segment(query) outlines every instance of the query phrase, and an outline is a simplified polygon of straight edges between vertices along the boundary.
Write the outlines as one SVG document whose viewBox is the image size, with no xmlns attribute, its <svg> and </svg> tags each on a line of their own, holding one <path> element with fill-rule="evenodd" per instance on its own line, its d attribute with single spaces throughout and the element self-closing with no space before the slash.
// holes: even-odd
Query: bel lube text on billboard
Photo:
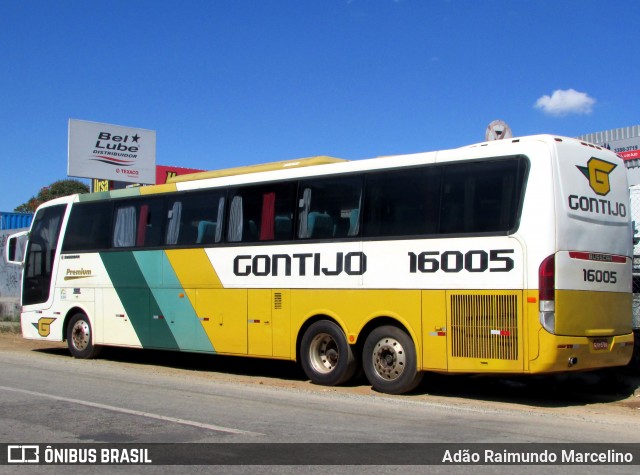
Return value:
<svg viewBox="0 0 640 475">
<path fill-rule="evenodd" d="M 155 163 L 156 135 L 155 131 L 144 129 L 70 119 L 69 124 L 68 171 L 69 176 L 106 179 L 125 182 L 145 184 L 155 184 Z"/>
</svg>

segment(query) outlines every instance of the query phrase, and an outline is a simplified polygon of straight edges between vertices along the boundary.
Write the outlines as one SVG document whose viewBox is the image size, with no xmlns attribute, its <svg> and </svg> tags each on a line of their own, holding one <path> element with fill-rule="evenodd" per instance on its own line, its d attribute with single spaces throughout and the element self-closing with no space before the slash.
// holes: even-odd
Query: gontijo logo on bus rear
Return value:
<svg viewBox="0 0 640 475">
<path fill-rule="evenodd" d="M 587 167 L 581 166 L 577 166 L 577 167 L 589 181 L 590 186 L 596 194 L 603 196 L 607 195 L 610 191 L 610 186 L 609 175 L 618 165 L 593 157 L 587 162 Z"/>
<path fill-rule="evenodd" d="M 599 196 L 606 196 L 611 191 L 610 174 L 618 165 L 591 156 L 586 166 L 581 166 L 577 165 L 578 170 L 584 175 L 588 181 L 591 189 Z M 585 196 L 569 195 L 568 199 L 569 209 L 604 215 L 626 217 L 627 215 L 627 209 L 624 203 L 610 201 L 605 199 Z"/>
</svg>

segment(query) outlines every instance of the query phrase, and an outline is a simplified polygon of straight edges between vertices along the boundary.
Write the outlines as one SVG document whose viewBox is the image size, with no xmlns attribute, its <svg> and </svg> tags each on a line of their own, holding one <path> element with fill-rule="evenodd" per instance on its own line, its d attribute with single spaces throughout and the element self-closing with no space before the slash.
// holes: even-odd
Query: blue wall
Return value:
<svg viewBox="0 0 640 475">
<path fill-rule="evenodd" d="M 4 212 L 0 212 L 0 230 L 6 230 L 28 228 L 30 225 L 33 218 L 33 214 L 27 213 Z"/>
</svg>

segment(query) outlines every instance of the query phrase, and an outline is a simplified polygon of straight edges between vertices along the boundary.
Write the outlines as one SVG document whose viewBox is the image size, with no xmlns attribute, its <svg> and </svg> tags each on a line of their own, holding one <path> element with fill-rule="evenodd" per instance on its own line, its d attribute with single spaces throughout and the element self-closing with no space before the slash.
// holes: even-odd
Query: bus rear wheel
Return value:
<svg viewBox="0 0 640 475">
<path fill-rule="evenodd" d="M 311 325 L 304 333 L 300 346 L 301 364 L 306 375 L 314 384 L 333 386 L 345 383 L 352 378 L 356 370 L 357 362 L 342 330 L 337 324 L 327 320 L 321 320 Z"/>
<path fill-rule="evenodd" d="M 414 343 L 406 332 L 394 326 L 382 326 L 373 330 L 366 340 L 363 349 L 363 369 L 370 384 L 378 391 L 390 394 L 401 394 L 413 390 L 422 381 L 423 373 L 417 371 L 417 357 Z"/>
<path fill-rule="evenodd" d="M 87 316 L 82 313 L 77 313 L 71 318 L 67 327 L 67 342 L 70 353 L 76 358 L 85 359 L 95 358 L 99 354 L 101 347 L 93 344 L 93 336 L 90 322 Z"/>
</svg>

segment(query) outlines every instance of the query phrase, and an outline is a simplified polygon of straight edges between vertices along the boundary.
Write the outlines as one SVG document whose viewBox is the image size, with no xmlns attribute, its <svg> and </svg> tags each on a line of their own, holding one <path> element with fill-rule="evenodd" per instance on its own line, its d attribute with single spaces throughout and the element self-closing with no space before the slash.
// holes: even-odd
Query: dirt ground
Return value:
<svg viewBox="0 0 640 475">
<path fill-rule="evenodd" d="M 423 382 L 411 395 L 389 396 L 375 392 L 361 374 L 349 385 L 338 387 L 315 386 L 309 382 L 298 364 L 292 362 L 240 357 L 235 357 L 117 348 L 104 348 L 98 359 L 106 364 L 116 365 L 125 369 L 130 365 L 159 374 L 179 374 L 186 377 L 251 385 L 257 384 L 303 391 L 358 395 L 363 396 L 408 398 L 419 402 L 504 410 L 527 410 L 568 413 L 581 417 L 610 416 L 625 421 L 635 419 L 640 423 L 640 369 L 639 365 L 608 369 L 585 373 L 543 376 L 497 377 L 463 375 L 440 375 L 428 373 Z M 17 333 L 0 333 L 0 362 L 4 353 L 21 353 L 57 358 L 71 358 L 65 343 L 25 340 Z"/>
</svg>

